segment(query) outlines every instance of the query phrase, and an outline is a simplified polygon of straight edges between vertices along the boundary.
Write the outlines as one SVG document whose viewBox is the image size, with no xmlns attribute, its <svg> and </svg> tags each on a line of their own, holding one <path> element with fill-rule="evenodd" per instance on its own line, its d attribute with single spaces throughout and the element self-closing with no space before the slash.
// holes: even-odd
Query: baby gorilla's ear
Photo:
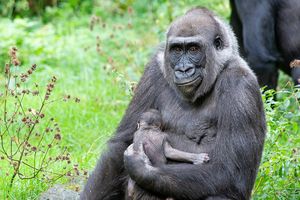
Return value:
<svg viewBox="0 0 300 200">
<path fill-rule="evenodd" d="M 159 122 L 156 124 L 159 129 L 162 129 L 162 124 L 163 123 Z"/>
</svg>

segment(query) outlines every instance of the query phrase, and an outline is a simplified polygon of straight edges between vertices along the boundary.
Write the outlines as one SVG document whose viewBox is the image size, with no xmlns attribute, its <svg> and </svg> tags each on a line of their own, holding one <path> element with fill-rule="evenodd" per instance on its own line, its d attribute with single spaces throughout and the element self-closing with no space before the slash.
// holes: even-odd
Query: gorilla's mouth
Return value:
<svg viewBox="0 0 300 200">
<path fill-rule="evenodd" d="M 202 80 L 201 75 L 200 73 L 199 75 L 194 78 L 195 79 L 182 81 L 176 83 L 177 86 L 181 87 L 193 85 L 197 84 L 198 85 L 200 84 Z"/>
</svg>

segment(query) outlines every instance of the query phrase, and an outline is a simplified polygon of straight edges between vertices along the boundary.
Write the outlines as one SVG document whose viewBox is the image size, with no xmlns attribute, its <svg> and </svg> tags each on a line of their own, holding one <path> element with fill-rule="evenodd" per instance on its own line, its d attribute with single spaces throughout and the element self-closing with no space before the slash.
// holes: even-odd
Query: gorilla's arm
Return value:
<svg viewBox="0 0 300 200">
<path fill-rule="evenodd" d="M 140 154 L 127 150 L 124 157 L 128 172 L 131 178 L 139 185 L 149 191 L 178 199 L 198 199 L 209 196 L 225 196 L 229 194 L 228 198 L 239 199 L 248 199 L 254 182 L 261 156 L 263 145 L 265 129 L 264 122 L 265 122 L 264 115 L 259 88 L 255 77 L 239 68 L 240 69 L 225 69 L 220 76 L 215 88 L 218 92 L 217 106 L 218 120 L 216 142 L 212 152 L 208 152 L 211 162 L 200 166 L 188 164 L 168 164 L 157 167 L 153 167 L 145 158 L 145 154 Z"/>
<path fill-rule="evenodd" d="M 98 199 L 104 200 L 123 199 L 124 195 L 123 185 L 125 178 L 123 160 L 123 154 L 125 150 L 133 141 L 133 134 L 136 130 L 137 122 L 140 115 L 142 113 L 153 106 L 156 96 L 160 93 L 158 84 L 160 84 L 162 77 L 157 64 L 157 59 L 150 59 L 152 60 L 148 65 L 141 80 L 138 85 L 134 96 L 113 138 L 109 140 L 107 149 L 106 150 L 101 157 L 96 167 L 91 175 L 90 175 L 84 190 L 81 195 L 81 199 L 95 200 Z"/>
<path fill-rule="evenodd" d="M 275 20 L 276 18 L 274 8 L 274 1 L 268 1 L 270 0 L 262 1 L 258 0 L 246 1 L 231 0 L 231 5 L 233 9 L 231 19 L 231 23 L 236 34 L 241 37 L 239 39 L 240 47 L 242 48 L 241 52 L 248 62 L 251 67 L 259 77 L 259 82 L 261 86 L 267 85 L 271 87 L 268 89 L 275 89 L 277 85 L 278 72 L 276 67 L 276 63 L 280 58 L 280 54 L 276 45 L 275 32 Z"/>
<path fill-rule="evenodd" d="M 265 62 L 276 61 L 279 54 L 276 46 L 275 37 L 275 14 L 274 7 L 270 1 L 262 1 L 258 0 L 246 1 L 239 1 L 235 0 L 234 2 L 231 2 L 235 12 L 233 12 L 234 17 L 239 17 L 239 18 L 243 25 L 242 27 L 243 39 L 243 45 L 247 54 L 254 57 L 248 59 L 258 59 Z M 235 19 L 231 19 L 232 22 Z"/>
<path fill-rule="evenodd" d="M 231 13 L 230 20 L 230 24 L 233 30 L 238 41 L 239 51 L 240 49 L 240 54 L 243 56 L 245 56 L 244 48 L 243 43 L 243 31 L 242 29 L 243 27 L 235 4 L 235 0 L 230 0 Z"/>
</svg>

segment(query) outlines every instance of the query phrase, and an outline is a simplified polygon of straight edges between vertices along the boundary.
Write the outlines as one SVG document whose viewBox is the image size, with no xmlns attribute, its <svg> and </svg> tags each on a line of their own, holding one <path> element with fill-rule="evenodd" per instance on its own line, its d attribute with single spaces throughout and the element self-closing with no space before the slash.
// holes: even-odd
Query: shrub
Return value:
<svg viewBox="0 0 300 200">
<path fill-rule="evenodd" d="M 54 90 L 57 79 L 54 75 L 44 89 L 37 83 L 32 83 L 30 80 L 37 68 L 35 64 L 26 70 L 22 69 L 21 64 L 17 56 L 17 50 L 14 46 L 10 51 L 10 60 L 5 66 L 4 75 L 4 80 L 0 92 L 0 107 L 1 111 L 0 120 L 0 161 L 1 165 L 8 165 L 11 170 L 5 174 L 9 177 L 8 189 L 8 193 L 14 184 L 15 178 L 24 179 L 33 179 L 38 177 L 47 181 L 55 180 L 65 175 L 70 173 L 67 168 L 67 164 L 71 164 L 70 155 L 66 147 L 62 147 L 60 144 L 62 138 L 60 129 L 58 124 L 53 117 L 47 116 L 46 111 L 50 105 L 61 100 L 69 100 L 69 96 L 59 99 L 51 99 L 51 94 Z M 61 170 L 55 172 L 50 170 L 50 166 L 54 164 L 60 165 Z"/>
<path fill-rule="evenodd" d="M 294 88 L 293 84 L 290 81 L 285 88 L 276 92 L 271 90 L 266 92 L 263 96 L 265 103 L 268 131 L 265 144 L 263 157 L 259 172 L 253 192 L 254 199 L 295 199 L 299 198 L 300 192 L 299 190 L 300 186 L 299 172 L 300 172 L 299 158 L 300 148 L 299 149 L 300 139 L 299 135 L 300 133 L 300 105 L 299 101 L 300 97 L 300 88 Z M 275 94 L 278 100 L 274 100 Z"/>
</svg>

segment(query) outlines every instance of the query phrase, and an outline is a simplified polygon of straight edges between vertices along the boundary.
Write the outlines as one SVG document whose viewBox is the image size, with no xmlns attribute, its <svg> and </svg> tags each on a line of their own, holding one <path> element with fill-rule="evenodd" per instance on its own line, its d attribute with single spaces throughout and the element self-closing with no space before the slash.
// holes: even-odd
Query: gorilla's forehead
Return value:
<svg viewBox="0 0 300 200">
<path fill-rule="evenodd" d="M 180 18 L 175 21 L 171 26 L 168 33 L 168 37 L 172 36 L 183 37 L 189 37 L 197 35 L 201 35 L 206 38 L 209 38 L 210 34 L 214 36 L 217 32 L 219 30 L 218 25 L 215 20 L 210 16 L 205 15 L 195 16 L 188 16 L 188 15 Z"/>
</svg>

